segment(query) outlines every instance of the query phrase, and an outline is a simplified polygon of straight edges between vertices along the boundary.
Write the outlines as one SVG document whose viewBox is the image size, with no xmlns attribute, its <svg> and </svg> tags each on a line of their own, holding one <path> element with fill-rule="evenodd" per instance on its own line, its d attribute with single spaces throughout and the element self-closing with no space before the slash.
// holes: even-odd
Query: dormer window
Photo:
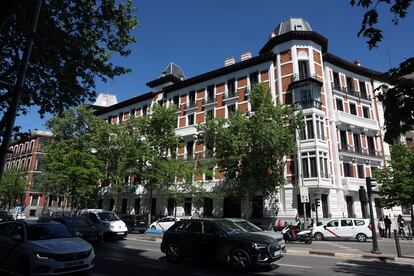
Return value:
<svg viewBox="0 0 414 276">
<path fill-rule="evenodd" d="M 295 25 L 294 28 L 294 30 L 303 30 L 303 26 L 301 25 Z"/>
</svg>

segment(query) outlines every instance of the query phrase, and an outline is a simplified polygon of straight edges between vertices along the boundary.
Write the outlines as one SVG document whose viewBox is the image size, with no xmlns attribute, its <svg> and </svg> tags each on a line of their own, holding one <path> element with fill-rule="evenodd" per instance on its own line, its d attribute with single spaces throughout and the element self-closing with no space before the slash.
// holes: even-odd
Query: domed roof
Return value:
<svg viewBox="0 0 414 276">
<path fill-rule="evenodd" d="M 288 19 L 283 21 L 276 27 L 271 36 L 276 36 L 292 31 L 312 31 L 312 29 L 309 24 L 308 22 L 301 18 L 290 18 Z"/>
</svg>

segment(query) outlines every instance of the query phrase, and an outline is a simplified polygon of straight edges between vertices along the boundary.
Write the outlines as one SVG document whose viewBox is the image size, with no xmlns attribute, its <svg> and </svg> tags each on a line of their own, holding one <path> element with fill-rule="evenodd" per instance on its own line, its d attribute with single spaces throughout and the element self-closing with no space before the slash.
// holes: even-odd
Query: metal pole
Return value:
<svg viewBox="0 0 414 276">
<path fill-rule="evenodd" d="M 401 252 L 400 241 L 399 243 L 399 238 L 397 230 L 394 230 L 394 235 L 396 247 L 397 252 L 397 256 L 400 257 L 402 256 Z"/>
<path fill-rule="evenodd" d="M 319 201 L 315 200 L 315 205 L 316 219 L 316 226 L 318 226 L 318 202 Z"/>
<path fill-rule="evenodd" d="M 302 188 L 304 186 L 303 177 L 302 159 L 301 156 L 301 145 L 300 134 L 298 130 L 296 130 L 296 136 L 298 140 L 299 148 L 298 162 L 299 174 Z M 304 229 L 308 228 L 307 227 L 306 218 L 306 203 L 303 203 L 304 217 Z M 298 201 L 298 205 L 299 207 L 299 203 Z"/>
<path fill-rule="evenodd" d="M 23 55 L 22 62 L 18 75 L 9 108 L 4 116 L 7 116 L 5 128 L 4 135 L 0 148 L 0 180 L 2 176 L 4 171 L 4 167 L 13 130 L 17 111 L 20 101 L 23 89 L 30 58 L 32 48 L 36 31 L 41 8 L 42 0 L 37 0 L 34 10 L 32 21 L 31 28 L 25 47 Z"/>
<path fill-rule="evenodd" d="M 382 254 L 379 249 L 378 244 L 376 230 L 374 219 L 374 216 L 372 203 L 371 196 L 372 192 L 371 185 L 371 179 L 370 177 L 366 177 L 367 190 L 368 194 L 368 201 L 370 212 L 370 220 L 372 233 L 373 247 L 371 251 L 371 253 L 376 254 Z"/>
</svg>

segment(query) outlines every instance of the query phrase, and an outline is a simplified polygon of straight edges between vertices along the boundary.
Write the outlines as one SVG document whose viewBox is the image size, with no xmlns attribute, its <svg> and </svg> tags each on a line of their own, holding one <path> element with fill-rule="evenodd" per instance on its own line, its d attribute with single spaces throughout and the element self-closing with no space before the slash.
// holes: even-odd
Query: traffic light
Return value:
<svg viewBox="0 0 414 276">
<path fill-rule="evenodd" d="M 364 187 L 362 186 L 360 186 L 359 191 L 359 196 L 360 202 L 365 203 L 368 201 L 367 198 L 366 192 Z"/>
<path fill-rule="evenodd" d="M 366 184 L 368 195 L 371 195 L 373 192 L 373 187 L 374 189 L 377 185 L 377 183 L 375 179 L 370 177 L 366 177 Z"/>
<path fill-rule="evenodd" d="M 316 208 L 320 207 L 320 199 L 315 199 L 315 206 Z"/>
</svg>

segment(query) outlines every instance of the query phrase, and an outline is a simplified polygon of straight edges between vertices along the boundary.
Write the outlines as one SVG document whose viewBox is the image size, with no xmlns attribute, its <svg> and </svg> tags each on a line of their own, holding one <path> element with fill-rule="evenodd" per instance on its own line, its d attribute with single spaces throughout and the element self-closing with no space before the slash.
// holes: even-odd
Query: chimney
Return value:
<svg viewBox="0 0 414 276">
<path fill-rule="evenodd" d="M 245 51 L 247 52 L 244 52 L 241 56 L 240 60 L 242 61 L 252 58 L 252 55 L 250 51 Z"/>
<path fill-rule="evenodd" d="M 234 57 L 231 57 L 227 58 L 224 62 L 224 66 L 228 66 L 234 64 L 235 64 L 235 60 Z"/>
<path fill-rule="evenodd" d="M 359 60 L 358 59 L 354 61 L 354 65 L 359 66 L 361 66 L 361 64 Z"/>
</svg>

